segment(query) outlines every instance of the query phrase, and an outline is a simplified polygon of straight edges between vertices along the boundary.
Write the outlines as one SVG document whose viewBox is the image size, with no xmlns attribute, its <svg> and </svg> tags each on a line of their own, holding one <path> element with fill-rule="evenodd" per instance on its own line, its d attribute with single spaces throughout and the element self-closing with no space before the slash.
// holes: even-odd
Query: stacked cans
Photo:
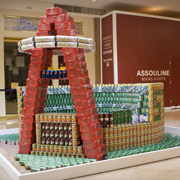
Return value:
<svg viewBox="0 0 180 180">
<path fill-rule="evenodd" d="M 28 76 L 24 104 L 22 120 L 22 128 L 20 132 L 20 134 L 19 153 L 24 153 L 28 154 L 31 152 L 32 148 L 32 143 L 34 143 L 36 139 L 35 132 L 35 114 L 38 113 L 43 113 L 44 111 L 46 96 L 48 81 L 46 80 L 41 79 L 41 72 L 44 68 L 48 68 L 46 62 L 42 62 L 42 57 L 47 57 L 51 59 L 50 63 L 51 61 L 52 63 L 52 54 L 51 50 L 49 50 L 40 48 L 38 49 L 32 49 L 31 52 L 31 62 L 29 66 Z M 37 60 L 32 60 L 35 59 Z"/>
<path fill-rule="evenodd" d="M 67 78 L 67 74 L 66 70 L 43 70 L 42 73 L 42 78 L 45 79 L 66 79 Z"/>
<path fill-rule="evenodd" d="M 46 95 L 46 105 L 45 112 L 48 113 L 52 112 L 59 113 L 73 113 L 75 112 L 74 105 L 72 98 L 72 94 L 70 92 L 66 91 L 66 93 L 61 91 L 60 90 L 59 92 L 57 87 L 52 87 L 51 89 L 50 87 Z"/>
<path fill-rule="evenodd" d="M 165 121 L 161 120 L 156 122 L 151 123 L 131 124 L 112 124 L 109 126 L 101 128 L 103 129 L 103 136 L 106 147 L 106 151 L 109 152 L 126 149 L 144 146 L 152 144 L 158 143 L 164 140 L 165 135 L 164 126 L 164 122 Z M 100 118 L 101 120 L 101 115 Z"/>
<path fill-rule="evenodd" d="M 80 137 L 79 128 L 75 114 L 53 114 L 49 113 L 51 114 L 36 114 L 36 144 L 33 144 L 33 151 L 30 153 L 34 154 L 47 155 L 52 156 L 50 155 L 57 156 L 69 156 L 73 155 L 77 156 L 79 155 L 84 156 L 83 154 L 83 150 L 81 145 L 81 141 Z"/>
<path fill-rule="evenodd" d="M 152 83 L 154 84 L 149 84 L 149 117 L 151 122 L 156 121 L 163 120 L 164 118 L 164 84 L 162 83 Z"/>
<path fill-rule="evenodd" d="M 125 124 L 126 123 L 127 124 L 132 123 L 132 114 L 131 110 L 121 110 L 119 111 L 113 111 L 113 124 Z"/>
<path fill-rule="evenodd" d="M 19 134 L 22 128 L 22 118 L 23 114 L 24 102 L 24 97 L 25 87 L 18 87 L 17 90 L 17 98 L 18 104 L 17 102 L 18 108 L 18 120 Z"/>
<path fill-rule="evenodd" d="M 144 147 L 133 148 L 117 151 L 107 153 L 107 155 L 106 159 L 109 159 L 121 157 L 130 155 L 134 155 L 136 154 L 148 152 L 160 150 L 172 147 L 175 147 L 180 146 L 180 137 L 178 135 L 174 136 L 173 134 L 166 133 L 168 134 L 165 134 L 165 138 L 159 143 L 151 145 L 143 146 Z"/>
<path fill-rule="evenodd" d="M 45 36 L 58 35 L 73 36 L 77 36 L 77 31 L 75 30 L 74 19 L 71 17 L 67 15 L 67 11 L 66 11 L 62 9 L 57 7 L 52 7 L 54 8 L 47 8 L 46 11 L 46 16 L 42 16 L 41 19 L 41 24 L 39 24 L 38 29 L 37 36 Z"/>
<path fill-rule="evenodd" d="M 74 103 L 74 107 L 76 110 L 76 115 L 78 118 L 78 122 L 80 126 L 80 131 L 82 135 L 81 139 L 83 140 L 83 144 L 84 152 L 87 158 L 94 158 L 98 160 L 103 160 L 106 155 L 105 146 L 103 142 L 103 138 L 102 133 L 100 126 L 100 122 L 98 120 L 97 109 L 95 105 L 95 102 L 93 94 L 88 75 L 88 71 L 86 68 L 85 57 L 82 49 L 68 48 L 63 48 L 64 61 L 66 65 L 67 73 L 69 80 L 69 85 L 71 86 L 71 90 L 72 96 Z"/>
<path fill-rule="evenodd" d="M 59 168 L 61 168 L 71 166 L 88 163 L 97 161 L 95 159 L 79 158 L 60 157 L 42 156 L 26 155 L 22 154 L 16 154 L 14 158 L 17 161 L 19 161 L 19 164 L 22 166 L 24 166 L 26 170 L 31 170 L 31 172 L 35 172 L 52 169 Z"/>
<path fill-rule="evenodd" d="M 17 96 L 18 104 L 17 102 L 18 108 L 18 121 L 21 122 L 22 122 L 22 118 L 24 105 L 24 95 L 25 87 L 19 87 L 21 86 L 17 87 Z"/>
</svg>

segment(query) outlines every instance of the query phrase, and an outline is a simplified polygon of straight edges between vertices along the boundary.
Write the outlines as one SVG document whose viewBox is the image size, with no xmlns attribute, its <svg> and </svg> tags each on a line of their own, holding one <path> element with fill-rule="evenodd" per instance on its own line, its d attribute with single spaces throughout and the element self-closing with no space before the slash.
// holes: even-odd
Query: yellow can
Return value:
<svg viewBox="0 0 180 180">
<path fill-rule="evenodd" d="M 63 147 L 62 146 L 58 146 L 58 151 L 59 153 L 63 153 Z"/>
<path fill-rule="evenodd" d="M 51 145 L 49 146 L 50 152 L 54 152 L 54 145 Z"/>
<path fill-rule="evenodd" d="M 39 130 L 41 130 L 41 123 L 35 123 L 36 125 L 36 131 Z"/>
<path fill-rule="evenodd" d="M 41 144 L 41 152 L 45 152 L 45 145 L 43 144 Z"/>
<path fill-rule="evenodd" d="M 62 115 L 60 114 L 57 115 L 57 120 L 58 122 L 62 122 Z"/>
<path fill-rule="evenodd" d="M 71 118 L 72 123 L 76 123 L 77 121 L 77 119 L 75 115 L 73 114 L 72 113 Z"/>
<path fill-rule="evenodd" d="M 77 154 L 77 146 L 73 146 L 73 154 Z"/>
<path fill-rule="evenodd" d="M 73 153 L 73 149 L 72 146 L 68 146 L 68 153 L 71 154 Z"/>
<path fill-rule="evenodd" d="M 44 114 L 44 120 L 42 121 L 46 122 L 50 121 L 48 119 L 48 115 L 46 114 Z"/>
<path fill-rule="evenodd" d="M 45 152 L 50 152 L 50 146 L 49 145 L 45 145 Z"/>
<path fill-rule="evenodd" d="M 72 121 L 71 117 L 73 117 L 69 114 L 67 114 L 66 117 L 66 121 L 67 123 L 71 123 Z"/>
<path fill-rule="evenodd" d="M 68 147 L 67 146 L 63 146 L 63 153 L 68 153 Z"/>
<path fill-rule="evenodd" d="M 37 144 L 41 144 L 41 137 L 36 137 L 36 142 Z"/>
<path fill-rule="evenodd" d="M 66 122 L 66 118 L 65 114 L 62 114 L 61 118 L 62 122 L 66 123 L 64 122 Z"/>
<path fill-rule="evenodd" d="M 35 116 L 35 121 L 38 122 L 40 121 L 40 116 L 41 115 L 37 114 Z"/>
<path fill-rule="evenodd" d="M 53 122 L 58 122 L 58 114 L 53 114 Z"/>
<path fill-rule="evenodd" d="M 40 122 L 43 122 L 44 120 L 44 115 L 42 114 L 40 114 L 39 117 Z"/>
<path fill-rule="evenodd" d="M 53 122 L 53 114 L 50 113 L 48 116 L 48 120 L 49 122 Z"/>
<path fill-rule="evenodd" d="M 78 146 L 77 149 L 78 153 L 77 151 L 78 154 L 83 154 L 83 151 L 82 146 Z"/>
<path fill-rule="evenodd" d="M 32 144 L 32 151 L 37 151 L 37 145 L 36 144 Z"/>
</svg>

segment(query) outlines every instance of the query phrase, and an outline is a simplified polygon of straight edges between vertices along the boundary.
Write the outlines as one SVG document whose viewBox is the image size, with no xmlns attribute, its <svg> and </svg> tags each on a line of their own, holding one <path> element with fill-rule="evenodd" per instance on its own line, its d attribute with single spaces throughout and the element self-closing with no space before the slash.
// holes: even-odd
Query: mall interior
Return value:
<svg viewBox="0 0 180 180">
<path fill-rule="evenodd" d="M 81 180 L 95 179 L 100 180 L 159 180 L 180 179 L 180 152 L 178 139 L 180 135 L 180 97 L 179 93 L 180 83 L 179 79 L 180 55 L 179 51 L 180 35 L 180 12 L 179 7 L 180 3 L 176 0 L 145 0 L 58 0 L 0 0 L 0 101 L 0 180 L 18 179 L 17 177 L 23 175 L 19 179 L 41 178 Z M 81 99 L 88 109 L 93 110 L 93 102 L 97 112 L 91 112 L 88 118 L 98 116 L 96 126 L 99 122 L 102 134 L 110 127 L 123 127 L 146 124 L 154 124 L 162 130 L 156 141 L 149 144 L 146 135 L 152 135 L 145 132 L 145 144 L 141 142 L 136 146 L 126 145 L 111 150 L 111 136 L 103 135 L 101 145 L 107 148 L 103 151 L 103 158 L 96 156 L 97 162 L 90 163 L 89 169 L 96 163 L 97 169 L 88 171 L 88 165 L 84 173 L 84 165 L 60 168 L 61 172 L 56 171 L 55 176 L 46 175 L 46 171 L 50 172 L 51 170 L 36 172 L 22 166 L 13 158 L 18 154 L 28 154 L 22 149 L 26 143 L 22 143 L 24 136 L 20 137 L 26 124 L 25 117 L 40 117 L 41 111 L 37 112 L 33 109 L 33 116 L 28 115 L 29 111 L 24 113 L 23 107 L 28 106 L 28 102 L 45 103 L 43 113 L 47 114 L 52 113 L 73 115 L 76 111 L 81 137 L 78 135 L 83 156 L 73 156 L 62 153 L 59 158 L 65 157 L 70 159 L 85 158 L 93 159 L 88 153 L 88 148 L 85 144 L 90 141 L 80 138 L 87 133 L 83 129 L 82 114 L 75 99 L 79 91 L 72 92 L 72 88 L 79 84 L 73 84 L 72 78 L 76 77 L 67 65 L 72 65 L 68 61 L 69 54 L 64 51 L 68 49 L 77 49 L 82 45 L 81 50 L 76 50 L 85 60 L 85 67 L 77 71 L 79 78 L 87 75 L 88 79 L 81 87 L 92 87 L 93 99 L 85 97 Z M 28 93 L 27 87 L 25 92 L 25 86 L 29 87 L 26 79 L 30 79 L 29 71 L 33 71 L 32 61 L 33 53 L 32 47 L 38 50 L 38 37 L 45 36 L 42 24 L 50 19 L 55 19 L 53 15 L 48 15 L 48 8 L 56 7 L 54 12 L 58 9 L 59 17 L 64 17 L 64 9 L 67 14 L 64 25 L 71 26 L 72 29 L 63 34 L 58 21 L 51 21 L 46 37 L 40 40 L 46 44 L 39 46 L 43 54 L 47 51 L 52 52 L 51 69 L 44 68 L 40 75 L 43 79 L 49 77 L 46 99 L 23 101 Z M 72 85 L 69 99 L 61 101 L 62 105 L 58 104 L 63 96 L 57 96 L 52 100 L 47 99 L 58 89 L 67 89 Z M 37 123 L 41 129 L 44 125 L 36 119 L 31 125 L 36 127 L 35 143 L 32 134 L 31 138 L 29 154 L 42 156 L 33 150 L 34 144 L 38 147 L 37 136 Z M 130 107 L 131 118 L 124 116 L 128 122 L 115 123 L 116 113 L 122 111 L 122 106 L 125 113 L 127 107 Z M 5 143 L 3 137 L 10 134 L 19 136 L 19 143 Z M 159 147 L 161 143 L 162 147 L 151 152 L 145 151 L 139 153 L 138 148 L 153 146 Z M 146 97 L 143 93 L 148 91 L 147 101 L 143 100 L 137 104 L 135 94 L 140 91 L 140 96 Z M 115 153 L 125 152 L 128 148 L 132 152 L 138 150 L 138 154 L 133 154 L 115 157 Z M 157 95 L 157 104 L 153 106 L 156 100 L 152 100 L 153 109 L 151 117 L 151 87 L 154 87 L 154 99 Z M 164 144 L 168 138 L 176 140 L 176 144 L 168 147 Z M 101 123 L 100 117 L 106 118 L 107 113 L 109 118 L 109 125 L 105 124 L 106 120 Z M 75 43 L 70 36 L 77 36 L 76 48 L 70 44 Z M 58 156 L 56 151 L 50 155 L 48 151 L 48 156 Z M 53 78 L 46 74 L 52 71 L 54 74 Z M 61 77 L 55 78 L 55 73 L 61 73 Z M 119 99 L 121 108 L 114 102 Z M 59 107 L 52 110 L 53 103 Z M 51 36 L 53 40 L 48 41 L 47 36 Z M 108 104 L 111 98 L 116 100 Z M 38 174 L 30 178 L 29 174 Z M 110 115 L 115 121 L 110 122 Z M 122 134 L 121 141 L 123 145 L 123 136 L 127 136 Z M 113 154 L 113 159 L 106 158 Z M 37 87 L 33 97 L 38 93 Z M 125 93 L 117 88 L 125 89 Z M 73 31 L 76 34 L 67 34 Z M 48 47 L 48 43 L 54 45 Z M 61 38 L 65 35 L 70 37 Z M 19 175 L 15 176 L 12 171 Z M 75 53 L 74 57 L 79 58 Z M 69 17 L 73 18 L 72 22 Z M 32 108 L 32 104 L 28 107 Z M 60 110 L 58 108 L 65 108 Z"/>
</svg>

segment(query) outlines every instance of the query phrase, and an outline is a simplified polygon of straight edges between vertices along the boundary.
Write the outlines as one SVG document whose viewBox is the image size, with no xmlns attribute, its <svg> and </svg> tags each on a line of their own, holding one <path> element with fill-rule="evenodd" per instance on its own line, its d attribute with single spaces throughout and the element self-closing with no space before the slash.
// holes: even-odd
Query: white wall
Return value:
<svg viewBox="0 0 180 180">
<path fill-rule="evenodd" d="M 3 39 L 6 38 L 12 38 L 21 39 L 31 37 L 36 35 L 36 33 L 34 32 L 28 32 L 4 31 L 3 28 L 3 15 L 16 16 L 40 18 L 40 16 L 44 16 L 46 11 L 46 8 L 51 7 L 55 6 L 54 5 L 53 3 L 37 1 L 17 0 L 0 0 L 0 53 L 0 89 L 4 89 L 5 87 L 4 83 L 5 79 L 4 74 L 4 43 Z M 75 18 L 73 19 L 78 22 L 83 22 L 84 24 L 84 33 L 83 37 L 93 38 L 94 40 L 94 28 L 93 17 L 95 16 L 89 15 L 85 15 L 74 13 L 67 13 L 71 16 Z M 88 68 L 91 85 L 95 83 L 95 62 L 94 53 L 91 53 L 86 55 L 87 68 Z M 5 104 L 5 94 L 4 92 L 0 92 L 0 116 L 2 116 L 6 115 Z M 56 56 L 55 58 L 53 58 L 54 63 L 52 64 L 58 64 L 54 61 L 58 60 Z M 27 10 L 26 7 L 32 7 L 32 10 Z"/>
</svg>

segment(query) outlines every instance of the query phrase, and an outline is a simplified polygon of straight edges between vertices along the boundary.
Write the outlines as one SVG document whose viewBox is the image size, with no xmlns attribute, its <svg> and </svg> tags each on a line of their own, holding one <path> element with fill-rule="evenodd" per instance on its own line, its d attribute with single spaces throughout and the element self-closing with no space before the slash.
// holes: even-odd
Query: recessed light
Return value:
<svg viewBox="0 0 180 180">
<path fill-rule="evenodd" d="M 92 0 L 92 2 L 96 2 L 96 0 Z"/>
</svg>

